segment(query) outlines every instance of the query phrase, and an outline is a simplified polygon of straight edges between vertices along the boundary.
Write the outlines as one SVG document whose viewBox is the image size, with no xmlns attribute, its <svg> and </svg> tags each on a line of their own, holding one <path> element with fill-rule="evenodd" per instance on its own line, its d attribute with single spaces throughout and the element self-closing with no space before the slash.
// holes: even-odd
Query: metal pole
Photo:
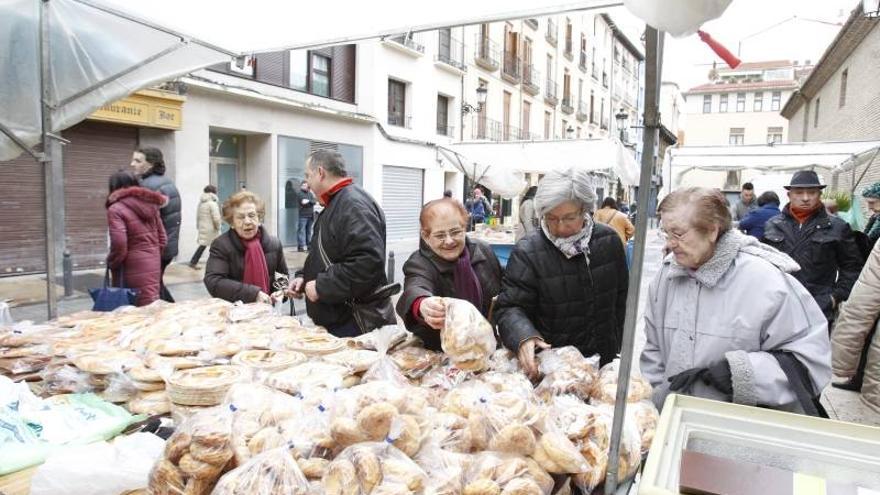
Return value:
<svg viewBox="0 0 880 495">
<path fill-rule="evenodd" d="M 634 351 L 634 339 L 637 321 L 640 286 L 646 241 L 648 220 L 647 209 L 651 176 L 654 159 L 654 145 L 658 137 L 659 123 L 658 101 L 662 51 L 661 32 L 647 25 L 646 34 L 646 87 L 642 162 L 639 182 L 638 203 L 643 213 L 637 215 L 636 224 L 636 236 L 634 245 L 632 266 L 629 276 L 628 293 L 626 305 L 626 314 L 621 355 L 618 373 L 619 377 L 613 421 L 608 468 L 605 485 L 605 494 L 612 495 L 617 491 L 618 480 L 620 442 L 623 429 L 630 376 Z"/>
<path fill-rule="evenodd" d="M 55 281 L 56 270 L 55 263 L 55 220 L 54 181 L 53 160 L 55 143 L 51 135 L 51 69 L 49 15 L 49 0 L 42 0 L 40 4 L 40 48 L 42 111 L 42 140 L 43 154 L 41 162 L 44 178 L 46 263 L 47 303 L 47 313 L 50 320 L 57 317 L 57 297 Z"/>
</svg>

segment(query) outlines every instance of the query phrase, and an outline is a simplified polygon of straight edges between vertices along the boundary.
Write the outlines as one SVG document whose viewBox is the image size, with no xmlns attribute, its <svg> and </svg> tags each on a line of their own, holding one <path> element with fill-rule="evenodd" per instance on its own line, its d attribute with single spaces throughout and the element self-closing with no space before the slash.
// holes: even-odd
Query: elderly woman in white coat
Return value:
<svg viewBox="0 0 880 495">
<path fill-rule="evenodd" d="M 200 200 L 197 212 L 198 247 L 189 263 L 191 268 L 196 269 L 200 259 L 205 249 L 220 235 L 221 221 L 221 216 L 218 196 L 216 187 L 212 185 L 207 185 L 203 190 Z"/>
<path fill-rule="evenodd" d="M 661 408 L 665 397 L 672 392 L 748 405 L 757 405 L 805 413 L 831 379 L 830 348 L 825 317 L 809 293 L 790 273 L 800 268 L 790 257 L 731 228 L 730 213 L 719 190 L 689 188 L 670 193 L 659 206 L 668 254 L 650 287 L 645 315 L 646 344 L 641 357 L 641 373 L 654 386 L 654 403 Z"/>
</svg>

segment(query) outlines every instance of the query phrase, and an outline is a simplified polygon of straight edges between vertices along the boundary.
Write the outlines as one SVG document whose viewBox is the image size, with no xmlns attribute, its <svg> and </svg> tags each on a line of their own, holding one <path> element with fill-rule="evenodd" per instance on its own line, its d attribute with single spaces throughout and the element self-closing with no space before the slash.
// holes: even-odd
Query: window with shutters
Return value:
<svg viewBox="0 0 880 495">
<path fill-rule="evenodd" d="M 767 134 L 767 143 L 771 143 L 773 144 L 777 143 L 781 143 L 783 138 L 783 127 L 768 127 Z"/>
<path fill-rule="evenodd" d="M 448 125 L 449 98 L 443 95 L 438 95 L 437 100 L 437 109 L 436 122 L 437 134 L 447 136 L 451 136 L 451 131 Z"/>
<path fill-rule="evenodd" d="M 311 93 L 320 96 L 331 97 L 330 84 L 330 73 L 331 67 L 330 58 L 322 55 L 312 54 L 311 58 L 310 85 Z"/>
<path fill-rule="evenodd" d="M 729 139 L 729 145 L 744 145 L 744 128 L 730 128 Z"/>
<path fill-rule="evenodd" d="M 771 111 L 779 111 L 781 104 L 781 91 L 773 91 L 771 99 Z"/>
<path fill-rule="evenodd" d="M 531 139 L 530 132 L 530 115 L 531 103 L 527 101 L 523 101 L 522 106 L 522 122 L 521 124 L 523 137 L 520 139 Z"/>
<path fill-rule="evenodd" d="M 726 94 L 721 94 L 720 97 L 719 107 L 719 111 L 720 113 L 724 113 L 728 111 L 728 95 Z"/>
<path fill-rule="evenodd" d="M 388 80 L 388 124 L 395 126 L 406 127 L 405 101 L 406 97 L 406 84 L 402 82 L 391 79 Z"/>
<path fill-rule="evenodd" d="M 759 112 L 763 111 L 763 104 L 764 92 L 756 92 L 754 95 L 753 112 Z"/>
<path fill-rule="evenodd" d="M 704 95 L 703 100 L 703 113 L 706 114 L 711 113 L 712 96 L 710 95 Z"/>
<path fill-rule="evenodd" d="M 743 112 L 745 111 L 746 103 L 746 97 L 745 93 L 737 93 L 736 110 L 736 112 Z"/>
<path fill-rule="evenodd" d="M 551 133 L 551 125 L 552 117 L 550 112 L 545 112 L 544 121 L 544 139 L 550 139 Z"/>
</svg>

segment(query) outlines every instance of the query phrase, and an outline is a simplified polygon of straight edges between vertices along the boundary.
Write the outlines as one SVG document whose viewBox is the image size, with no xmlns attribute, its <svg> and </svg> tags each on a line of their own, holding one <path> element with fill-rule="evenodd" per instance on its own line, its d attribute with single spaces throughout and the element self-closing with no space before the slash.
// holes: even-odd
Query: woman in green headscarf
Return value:
<svg viewBox="0 0 880 495">
<path fill-rule="evenodd" d="M 866 200 L 867 205 L 872 215 L 867 224 L 864 231 L 870 241 L 871 248 L 880 237 L 880 182 L 876 182 L 863 191 L 862 195 Z"/>
</svg>

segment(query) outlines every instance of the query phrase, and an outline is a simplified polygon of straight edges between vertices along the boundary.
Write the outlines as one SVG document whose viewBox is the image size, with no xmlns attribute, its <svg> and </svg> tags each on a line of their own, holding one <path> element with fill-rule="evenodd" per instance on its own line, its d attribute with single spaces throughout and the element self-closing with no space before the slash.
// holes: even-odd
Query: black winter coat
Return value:
<svg viewBox="0 0 880 495">
<path fill-rule="evenodd" d="M 851 290 L 862 269 L 864 262 L 849 226 L 845 221 L 837 217 L 831 216 L 822 208 L 801 227 L 790 213 L 788 204 L 781 214 L 770 219 L 766 224 L 762 241 L 791 256 L 802 268 L 793 274 L 813 296 L 827 318 L 831 320 L 833 316 L 832 295 L 838 304 L 848 299 Z"/>
<path fill-rule="evenodd" d="M 540 229 L 519 241 L 514 248 L 507 265 L 501 291 L 496 302 L 494 315 L 503 344 L 515 353 L 522 342 L 531 337 L 540 337 L 554 347 L 574 345 L 586 356 L 599 353 L 603 364 L 612 361 L 621 348 L 628 284 L 628 273 L 624 247 L 618 234 L 608 226 L 595 223 L 590 243 L 589 266 L 582 254 L 569 259 L 562 254 Z"/>
<path fill-rule="evenodd" d="M 429 327 L 413 316 L 412 305 L 418 298 L 435 296 L 440 297 L 457 297 L 454 287 L 454 273 L 455 263 L 444 260 L 435 254 L 425 242 L 421 241 L 419 250 L 413 253 L 402 267 L 405 278 L 403 292 L 396 306 L 397 312 L 403 319 L 407 329 L 423 340 L 426 349 L 441 351 L 440 335 L 438 331 Z M 482 314 L 487 317 L 493 299 L 501 289 L 502 268 L 490 246 L 484 242 L 466 239 L 466 247 L 470 254 L 471 264 L 481 285 L 483 306 L 479 308 Z"/>
<path fill-rule="evenodd" d="M 223 299 L 231 302 L 240 301 L 247 303 L 255 302 L 261 289 L 256 286 L 243 283 L 245 250 L 244 246 L 236 233 L 231 229 L 212 242 L 204 279 L 205 286 L 211 296 Z M 279 239 L 268 234 L 261 226 L 261 243 L 266 260 L 270 285 L 275 281 L 275 272 L 288 275 L 288 269 L 284 255 L 283 247 Z M 274 290 L 271 286 L 270 291 Z"/>
<path fill-rule="evenodd" d="M 296 276 L 302 276 L 305 283 L 316 279 L 316 288 L 319 298 L 317 302 L 307 301 L 307 314 L 316 324 L 331 328 L 342 326 L 353 320 L 352 313 L 346 301 L 363 298 L 388 282 L 385 273 L 386 224 L 382 210 L 369 194 L 359 186 L 353 184 L 343 188 L 334 195 L 329 203 L 318 217 L 308 254 L 302 270 Z M 333 266 L 327 268 L 322 261 L 318 246 L 319 239 L 323 242 L 323 247 Z"/>
<path fill-rule="evenodd" d="M 168 240 L 161 257 L 163 262 L 169 262 L 178 255 L 178 245 L 181 220 L 181 201 L 179 193 L 171 179 L 164 175 L 149 174 L 140 179 L 141 186 L 160 193 L 168 198 L 168 202 L 160 209 L 160 213 L 167 236 Z"/>
</svg>

